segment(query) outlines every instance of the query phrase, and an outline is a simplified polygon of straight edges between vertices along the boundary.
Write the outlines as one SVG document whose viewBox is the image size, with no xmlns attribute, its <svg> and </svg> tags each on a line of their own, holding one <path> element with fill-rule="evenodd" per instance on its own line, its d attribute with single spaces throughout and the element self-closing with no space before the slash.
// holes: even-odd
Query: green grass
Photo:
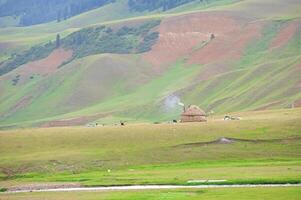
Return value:
<svg viewBox="0 0 301 200">
<path fill-rule="evenodd" d="M 132 109 L 132 111 L 142 106 L 158 101 L 179 87 L 178 85 L 184 86 L 189 84 L 199 70 L 199 66 L 187 66 L 182 62 L 178 62 L 173 66 L 164 74 L 155 78 L 144 85 L 140 86 L 139 82 L 134 82 L 139 76 L 144 76 L 145 71 L 150 71 L 150 76 L 152 76 L 150 69 L 147 69 L 144 63 L 138 60 L 138 66 L 135 62 L 135 57 L 112 55 L 113 56 L 99 55 L 84 58 L 74 63 L 69 64 L 64 67 L 60 74 L 43 80 L 37 80 L 36 84 L 32 88 L 29 84 L 27 86 L 22 86 L 20 90 L 29 94 L 41 85 L 50 85 L 51 87 L 45 92 L 37 97 L 34 102 L 23 110 L 1 121 L 2 125 L 7 125 L 13 122 L 23 121 L 45 120 L 46 118 L 59 119 L 63 117 L 69 117 L 87 115 L 100 112 L 105 112 L 120 111 Z M 78 88 L 81 92 L 86 92 L 91 89 L 91 96 L 93 97 L 94 90 L 108 89 L 106 85 L 113 87 L 117 95 L 104 100 L 103 102 L 81 109 L 83 106 L 79 103 L 76 109 L 78 111 L 69 113 L 71 109 L 75 110 L 74 107 L 68 108 L 68 105 L 61 102 L 66 93 L 71 94 L 74 92 L 74 88 Z M 120 83 L 123 87 L 116 86 L 116 80 L 121 77 L 111 67 L 111 63 L 106 64 L 100 68 L 98 64 L 104 62 L 111 57 L 115 59 L 112 64 L 115 64 L 118 70 L 122 65 L 127 65 L 123 62 L 129 62 L 128 68 L 122 67 L 121 71 L 125 71 L 125 79 Z M 98 70 L 94 73 L 102 73 L 106 70 L 108 74 L 103 74 L 103 79 L 99 79 L 99 76 L 95 77 L 96 81 L 101 83 L 93 85 L 88 89 L 85 80 L 91 82 L 91 78 L 90 71 Z M 2 102 L 3 108 L 9 109 L 18 99 L 18 92 Z M 137 88 L 134 90 L 124 87 L 129 84 L 131 85 L 135 84 Z M 46 112 L 38 112 L 45 107 L 54 108 Z M 156 118 L 156 116 L 147 116 L 144 118 Z M 59 111 L 57 108 L 61 103 L 61 108 Z M 85 63 L 85 65 L 77 66 L 81 63 Z M 33 113 L 29 118 L 28 113 Z M 57 114 L 67 113 L 62 116 Z M 144 64 L 144 68 L 138 68 Z M 87 79 L 85 79 L 85 73 L 87 73 Z M 131 93 L 125 93 L 125 91 L 131 91 Z M 136 118 L 133 114 L 130 118 Z M 171 83 L 170 80 L 176 80 Z M 181 74 L 181 78 L 177 77 Z M 143 95 L 143 99 L 139 98 Z M 48 99 L 52 99 L 51 103 Z M 38 95 L 33 93 L 33 96 Z M 57 88 L 55 90 L 51 88 Z"/>
<path fill-rule="evenodd" d="M 16 26 L 18 25 L 20 20 L 19 17 L 9 16 L 5 16 L 7 17 L 0 17 L 0 28 L 5 27 L 12 26 Z"/>
<path fill-rule="evenodd" d="M 264 61 L 262 60 L 264 56 L 269 53 L 268 51 L 269 45 L 271 41 L 277 34 L 281 29 L 284 24 L 285 26 L 286 21 L 272 21 L 271 23 L 266 26 L 262 32 L 262 36 L 260 40 L 250 42 L 245 51 L 245 55 L 241 60 L 239 64 L 239 66 L 250 66 L 250 64 L 260 64 Z"/>
<path fill-rule="evenodd" d="M 0 194 L 4 199 L 10 200 L 29 199 L 34 200 L 43 198 L 47 198 L 49 200 L 96 200 L 100 200 L 104 199 L 109 200 L 141 200 L 139 199 L 148 200 L 154 199 L 175 200 L 200 200 L 204 199 L 209 200 L 231 200 L 235 199 L 254 200 L 270 199 L 285 200 L 289 199 L 292 200 L 299 200 L 301 195 L 299 187 L 286 188 L 284 187 L 279 187 L 275 188 L 232 188 L 210 189 L 186 189 L 164 190 L 130 191 L 124 191 L 102 192 L 83 192 L 51 193 L 31 193 L 9 194 Z"/>
<path fill-rule="evenodd" d="M 143 169 L 133 167 L 133 169 L 121 170 L 113 170 L 109 173 L 105 170 L 101 170 L 77 173 L 60 173 L 52 175 L 45 175 L 41 173 L 30 173 L 13 177 L 12 180 L 20 184 L 28 182 L 78 182 L 82 185 L 87 186 L 109 186 L 114 185 L 159 184 L 190 185 L 205 185 L 210 183 L 189 183 L 190 180 L 228 180 L 224 182 L 216 183 L 214 184 L 225 184 L 229 185 L 234 184 L 272 184 L 301 183 L 301 177 L 298 172 L 300 169 L 300 161 L 296 166 L 294 162 L 285 162 L 273 161 L 271 163 L 259 160 L 253 162 L 258 164 L 262 162 L 261 166 L 252 166 L 252 164 L 248 166 L 248 162 L 241 161 L 233 161 L 233 167 L 231 162 L 224 164 L 229 166 L 223 167 L 224 162 L 215 163 L 216 166 L 207 163 L 204 165 L 197 163 L 194 165 L 187 163 L 187 167 L 183 162 L 180 168 L 168 166 L 166 167 L 163 165 L 159 168 L 148 166 L 149 169 Z M 242 166 L 235 166 L 239 162 Z M 276 166 L 269 166 L 274 162 Z M 277 166 L 277 162 L 280 164 Z M 248 175 L 245 173 L 251 173 Z"/>
<path fill-rule="evenodd" d="M 244 56 L 238 62 L 229 62 L 233 69 L 225 73 L 218 76 L 212 77 L 208 80 L 200 82 L 193 89 L 186 93 L 184 91 L 184 101 L 191 103 L 198 101 L 203 108 L 212 109 L 216 112 L 224 113 L 236 110 L 251 110 L 256 109 L 274 102 L 279 103 L 269 107 L 270 108 L 290 107 L 293 102 L 299 98 L 299 93 L 295 88 L 299 81 L 297 74 L 299 70 L 295 67 L 299 63 L 301 50 L 296 48 L 300 44 L 299 29 L 294 38 L 289 41 L 282 49 L 271 51 L 269 47 L 271 41 L 276 35 L 289 21 L 283 20 L 268 22 L 263 30 L 261 38 L 251 42 L 245 50 Z M 208 69 L 205 65 L 204 70 Z"/>
<path fill-rule="evenodd" d="M 181 12 L 181 13 L 194 11 L 199 10 L 217 10 L 225 8 L 230 5 L 234 4 L 235 5 L 236 3 L 242 1 L 240 0 L 208 0 L 206 1 L 202 1 L 204 2 L 197 1 L 186 4 L 183 5 L 167 11 L 169 13 L 174 13 Z"/>
<path fill-rule="evenodd" d="M 60 23 L 51 23 L 29 27 L 4 28 L 0 30 L 0 41 L 12 44 L 6 52 L 15 52 L 26 49 L 35 44 L 54 40 L 58 31 L 63 37 L 86 26 L 105 24 L 116 26 L 142 20 L 170 17 L 197 12 L 204 9 L 208 11 L 242 11 L 256 16 L 254 23 L 258 20 L 265 24 L 261 37 L 247 45 L 242 57 L 238 60 L 224 61 L 232 70 L 198 82 L 198 75 L 210 68 L 210 65 L 189 65 L 181 58 L 159 74 L 138 55 L 116 55 L 108 54 L 91 56 L 76 60 L 63 67 L 53 76 L 44 77 L 38 76 L 33 80 L 16 86 L 12 86 L 12 79 L 18 75 L 13 72 L 0 79 L 0 112 L 8 116 L 0 118 L 0 126 L 15 125 L 19 127 L 37 126 L 46 121 L 104 113 L 106 117 L 95 120 L 99 123 L 114 124 L 122 120 L 129 121 L 126 127 L 108 126 L 94 128 L 82 127 L 40 129 L 24 129 L 0 131 L 0 192 L 13 185 L 21 185 L 31 183 L 60 182 L 77 182 L 84 186 L 145 184 L 178 184 L 189 185 L 188 180 L 219 179 L 227 179 L 224 184 L 289 183 L 301 183 L 301 109 L 295 109 L 232 113 L 243 120 L 224 122 L 221 115 L 210 117 L 207 123 L 195 124 L 144 124 L 143 122 L 151 122 L 164 121 L 178 118 L 182 108 L 169 112 L 163 112 L 162 103 L 165 97 L 176 92 L 186 104 L 197 104 L 207 110 L 213 109 L 217 113 L 254 110 L 266 105 L 271 109 L 289 107 L 295 101 L 301 99 L 300 91 L 297 86 L 300 82 L 300 71 L 297 66 L 300 62 L 300 29 L 286 45 L 278 49 L 268 49 L 272 39 L 288 24 L 294 19 L 300 19 L 300 5 L 292 3 L 287 7 L 287 2 L 278 0 L 262 2 L 258 0 L 250 0 L 234 3 L 230 0 L 221 0 L 218 5 L 198 6 L 194 3 L 180 7 L 167 13 L 131 13 L 126 9 L 125 1 L 119 1 L 115 4 L 83 14 Z M 143 191 L 115 192 L 0 194 L 0 199 L 39 199 L 43 198 L 54 199 L 206 199 L 300 199 L 300 188 L 280 188 L 251 188 Z M 222 137 L 253 140 L 253 141 L 237 141 L 231 144 L 188 145 L 188 144 L 214 141 Z M 15 113 L 11 110 L 25 95 L 31 95 L 33 99 L 31 104 Z M 8 58 L 8 53 L 0 55 L 0 61 Z M 197 51 L 204 47 L 201 43 L 192 50 Z"/>
<path fill-rule="evenodd" d="M 78 182 L 84 185 L 118 185 L 141 184 L 186 184 L 190 180 L 227 179 L 227 184 L 242 183 L 295 183 L 301 181 L 300 138 L 300 109 L 257 112 L 237 113 L 244 119 L 240 121 L 221 121 L 219 116 L 205 123 L 197 124 L 179 124 L 175 125 L 167 124 L 152 125 L 148 124 L 135 124 L 122 127 L 109 126 L 94 128 L 75 127 L 71 128 L 32 129 L 4 131 L 0 133 L 0 167 L 3 173 L 1 185 L 6 186 L 12 181 L 20 184 L 28 182 Z M 183 145 L 192 143 L 213 141 L 222 137 L 254 140 L 254 142 L 237 141 L 231 144 Z M 266 142 L 255 142 L 257 138 Z"/>
<path fill-rule="evenodd" d="M 241 1 L 237 3 L 228 5 L 229 6 L 224 7 L 225 10 L 238 11 L 242 12 L 246 15 L 251 15 L 257 18 L 270 19 L 293 19 L 300 18 L 300 6 L 300 2 L 296 1 L 289 1 L 291 2 L 280 0 L 268 0 L 264 1 L 258 0 L 249 0 L 245 1 Z M 270 5 L 273 4 L 273 6 Z"/>
</svg>

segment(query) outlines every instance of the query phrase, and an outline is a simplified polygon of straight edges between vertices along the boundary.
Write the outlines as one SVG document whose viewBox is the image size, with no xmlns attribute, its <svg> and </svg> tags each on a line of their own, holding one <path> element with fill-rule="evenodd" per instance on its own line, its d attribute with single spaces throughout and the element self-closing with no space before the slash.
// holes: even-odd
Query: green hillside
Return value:
<svg viewBox="0 0 301 200">
<path fill-rule="evenodd" d="M 10 27 L 0 28 L 0 49 L 5 47 L 5 51 L 1 53 L 6 55 L 2 60 L 0 56 L 0 62 L 9 56 L 13 53 L 18 53 L 25 49 L 29 49 L 33 44 L 46 43 L 51 40 L 55 40 L 56 34 L 60 34 L 65 36 L 79 29 L 93 25 L 103 25 L 121 22 L 131 20 L 143 20 L 147 18 L 161 18 L 165 16 L 182 14 L 188 12 L 193 12 L 210 8 L 216 8 L 216 6 L 225 5 L 240 1 L 241 0 L 214 0 L 203 2 L 196 1 L 191 3 L 182 5 L 164 12 L 162 10 L 144 11 L 140 12 L 130 9 L 128 5 L 128 0 L 117 0 L 112 3 L 103 6 L 59 22 L 51 22 L 28 27 Z M 4 19 L 0 18 L 0 22 L 5 23 Z"/>
<path fill-rule="evenodd" d="M 124 120 L 132 122 L 153 122 L 177 119 L 182 109 L 178 106 L 166 107 L 166 102 L 170 96 L 174 96 L 187 105 L 196 104 L 208 112 L 221 113 L 248 110 L 258 110 L 280 108 L 288 108 L 300 106 L 301 96 L 300 77 L 301 49 L 301 16 L 299 12 L 301 5 L 297 0 L 282 1 L 282 0 L 273 1 L 273 10 L 270 1 L 263 3 L 257 0 L 235 1 L 227 0 L 194 2 L 184 1 L 163 11 L 155 7 L 146 10 L 139 7 L 136 11 L 129 7 L 128 2 L 120 0 L 68 19 L 59 23 L 53 22 L 27 27 L 9 27 L 0 29 L 0 71 L 2 71 L 0 78 L 0 126 L 4 128 L 18 126 L 54 126 L 64 120 L 68 120 L 65 125 L 81 125 L 94 121 L 101 123 L 114 123 Z M 60 45 L 55 41 L 56 35 L 60 33 Z"/>
<path fill-rule="evenodd" d="M 108 53 L 123 54 L 136 54 L 150 51 L 152 46 L 158 40 L 158 32 L 150 31 L 160 24 L 160 20 L 151 20 L 132 27 L 124 26 L 115 30 L 114 30 L 109 26 L 99 26 L 84 28 L 69 35 L 62 39 L 58 33 L 55 42 L 49 41 L 48 43 L 36 45 L 25 51 L 19 54 L 14 55 L 3 63 L 0 69 L 0 75 L 6 74 L 24 64 L 44 58 L 50 55 L 55 49 L 62 48 L 66 50 L 71 50 L 73 53 L 73 58 L 67 61 L 70 62 L 76 58 L 80 58 L 91 55 Z M 64 62 L 61 66 L 65 64 Z"/>
<path fill-rule="evenodd" d="M 11 0 L 6 0 L 1 2 L 0 3 L 0 18 L 5 18 L 12 16 L 19 23 L 16 25 L 27 26 L 34 25 L 56 20 L 59 22 L 89 10 L 104 6 L 115 1 L 110 0 L 86 0 L 84 1 L 80 0 L 74 1 L 68 0 L 64 1 L 46 0 L 29 0 L 25 1 Z"/>
</svg>

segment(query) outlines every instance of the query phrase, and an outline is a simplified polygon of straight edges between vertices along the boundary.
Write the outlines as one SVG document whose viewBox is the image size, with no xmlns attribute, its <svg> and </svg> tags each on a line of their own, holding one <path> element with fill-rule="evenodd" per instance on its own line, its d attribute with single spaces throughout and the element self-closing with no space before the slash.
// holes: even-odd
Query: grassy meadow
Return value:
<svg viewBox="0 0 301 200">
<path fill-rule="evenodd" d="M 54 40 L 59 33 L 62 41 L 69 38 L 70 46 L 78 38 L 86 38 L 87 47 L 81 44 L 73 50 L 74 59 L 64 63 L 48 73 L 36 72 L 48 64 L 36 64 L 39 57 L 23 57 L 39 66 L 32 66 L 28 63 L 0 76 L 0 200 L 33 200 L 42 199 L 53 200 L 150 199 L 207 200 L 258 199 L 301 200 L 301 187 L 181 189 L 131 191 L 6 193 L 7 189 L 17 187 L 72 184 L 84 187 L 95 186 L 148 185 L 187 185 L 210 184 L 205 180 L 225 180 L 214 184 L 301 184 L 301 110 L 300 106 L 301 94 L 300 64 L 301 58 L 301 5 L 299 0 L 218 0 L 194 1 L 167 11 L 158 10 L 138 12 L 128 9 L 127 0 L 117 0 L 111 3 L 60 22 L 51 22 L 27 27 L 7 26 L 15 23 L 20 19 L 0 18 L 0 68 L 5 65 L 5 61 L 36 45 L 42 45 Z M 179 119 L 183 107 L 166 108 L 166 99 L 174 96 L 187 105 L 197 105 L 210 115 L 206 123 L 169 123 L 173 119 Z M 124 26 L 134 27 L 152 20 L 160 20 L 160 24 L 150 27 L 148 31 L 156 33 L 156 39 L 145 41 L 150 51 L 138 51 L 140 42 L 146 38 L 145 34 L 124 34 L 125 51 L 121 50 L 116 30 Z M 109 42 L 103 49 L 113 48 L 117 51 L 99 51 L 95 38 Z M 70 122 L 70 127 L 41 128 L 65 121 L 79 120 L 79 123 Z M 112 32 L 92 34 L 94 28 L 103 25 L 112 28 Z M 177 56 L 170 61 L 163 61 L 165 53 L 170 51 Z M 223 116 L 228 115 L 237 116 L 240 120 L 224 121 Z M 99 123 L 98 127 L 88 127 L 87 123 Z M 126 121 L 126 126 L 118 126 L 121 121 Z M 87 51 L 93 42 L 95 49 Z M 90 33 L 92 40 L 88 38 L 85 32 Z M 115 35 L 115 44 L 110 38 Z M 185 50 L 191 43 L 193 47 Z"/>
<path fill-rule="evenodd" d="M 5 131 L 0 131 L 0 151 L 1 187 L 31 183 L 54 182 L 75 182 L 87 186 L 112 185 L 147 184 L 188 184 L 188 180 L 199 180 L 222 179 L 227 180 L 226 184 L 241 183 L 301 183 L 301 138 L 300 131 L 301 109 L 289 109 L 287 110 L 278 110 L 236 113 L 243 119 L 238 121 L 223 121 L 221 116 L 210 117 L 206 123 L 170 124 L 129 124 L 125 127 L 117 126 L 108 126 L 92 128 L 86 127 L 35 129 L 24 129 Z M 232 142 L 224 144 L 218 140 L 223 137 L 232 138 Z"/>
</svg>

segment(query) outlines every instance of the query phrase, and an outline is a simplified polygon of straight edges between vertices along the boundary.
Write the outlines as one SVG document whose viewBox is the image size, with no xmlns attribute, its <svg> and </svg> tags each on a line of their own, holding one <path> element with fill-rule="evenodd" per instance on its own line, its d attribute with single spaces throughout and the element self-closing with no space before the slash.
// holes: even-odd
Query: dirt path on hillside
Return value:
<svg viewBox="0 0 301 200">
<path fill-rule="evenodd" d="M 197 189 L 218 188 L 245 188 L 266 187 L 301 187 L 301 184 L 238 184 L 234 185 L 199 185 L 195 186 L 175 185 L 141 185 L 125 186 L 121 186 L 99 187 L 83 187 L 65 188 L 43 189 L 21 190 L 17 190 L 15 191 L 11 190 L 4 193 L 18 193 L 37 192 L 68 192 L 77 191 L 75 192 L 82 191 L 118 191 L 123 190 L 127 191 L 132 190 L 151 190 L 172 189 Z"/>
</svg>

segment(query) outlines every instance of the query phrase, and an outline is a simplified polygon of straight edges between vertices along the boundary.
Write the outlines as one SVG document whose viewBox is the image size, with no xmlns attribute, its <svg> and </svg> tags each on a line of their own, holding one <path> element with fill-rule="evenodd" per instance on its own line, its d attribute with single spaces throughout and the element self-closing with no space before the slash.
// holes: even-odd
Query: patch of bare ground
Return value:
<svg viewBox="0 0 301 200">
<path fill-rule="evenodd" d="M 72 51 L 70 50 L 65 50 L 61 48 L 55 50 L 47 57 L 43 59 L 36 61 L 30 62 L 22 66 L 21 66 L 15 70 L 15 74 L 17 74 L 21 77 L 19 83 L 23 84 L 23 82 L 28 80 L 31 76 L 36 75 L 42 75 L 42 76 L 51 74 L 55 73 L 58 69 L 59 66 L 65 62 L 71 59 L 72 55 Z"/>
<path fill-rule="evenodd" d="M 18 101 L 16 105 L 12 108 L 9 110 L 14 113 L 15 112 L 18 110 L 22 109 L 23 108 L 31 102 L 32 96 L 26 96 L 24 97 Z"/>
<path fill-rule="evenodd" d="M 0 170 L 5 176 L 7 178 L 13 177 L 14 175 L 19 174 L 26 172 L 28 172 L 31 167 L 29 166 L 23 165 L 21 166 L 20 166 L 17 168 L 4 167 L 0 167 Z"/>
<path fill-rule="evenodd" d="M 206 13 L 197 13 L 174 17 L 170 17 L 163 20 L 158 30 L 160 34 L 158 42 L 154 45 L 151 51 L 144 54 L 144 58 L 154 65 L 159 67 L 174 62 L 178 59 L 188 54 L 199 44 L 204 41 L 209 41 L 212 33 L 220 34 L 224 34 L 225 32 L 229 32 L 235 27 L 237 23 L 234 19 L 227 15 L 223 13 L 208 12 Z"/>
<path fill-rule="evenodd" d="M 171 17 L 164 19 L 158 29 L 159 33 L 159 39 L 150 52 L 143 54 L 143 58 L 152 64 L 156 70 L 161 71 L 165 69 L 167 65 L 175 62 L 180 58 L 185 58 L 189 64 L 209 64 L 216 63 L 217 59 L 220 63 L 226 60 L 235 60 L 241 58 L 242 55 L 247 44 L 260 37 L 264 22 L 251 22 L 250 19 L 239 17 L 226 12 L 202 12 L 200 13 L 189 14 L 175 17 Z M 204 73 L 206 77 L 212 74 L 218 74 L 227 71 L 228 66 L 219 64 L 209 68 Z"/>
<path fill-rule="evenodd" d="M 294 102 L 294 107 L 301 107 L 301 99 L 297 100 Z"/>
<path fill-rule="evenodd" d="M 189 61 L 191 63 L 206 64 L 214 62 L 217 60 L 219 61 L 230 60 L 236 60 L 240 59 L 243 55 L 246 47 L 250 42 L 260 37 L 263 24 L 262 22 L 258 22 L 254 23 L 250 23 L 244 24 L 245 23 L 240 23 L 233 25 L 231 30 L 222 32 L 213 32 L 216 30 L 211 30 L 215 37 L 210 43 L 203 48 L 196 52 L 192 55 Z M 224 26 L 232 26 L 227 24 Z"/>
</svg>

